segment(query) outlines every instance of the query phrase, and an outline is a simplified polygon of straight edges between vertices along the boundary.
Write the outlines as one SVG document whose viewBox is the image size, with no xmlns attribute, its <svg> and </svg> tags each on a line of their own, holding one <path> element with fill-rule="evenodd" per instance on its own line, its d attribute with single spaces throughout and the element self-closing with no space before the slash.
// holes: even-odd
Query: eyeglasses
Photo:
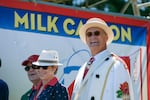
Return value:
<svg viewBox="0 0 150 100">
<path fill-rule="evenodd" d="M 24 69 L 26 70 L 24 71 L 29 71 L 31 67 L 33 69 L 34 69 L 33 66 L 34 65 L 30 66 L 26 66 Z"/>
<path fill-rule="evenodd" d="M 35 69 L 40 69 L 41 68 L 45 70 L 48 69 L 49 66 L 41 66 L 33 65 L 32 68 Z"/>
<path fill-rule="evenodd" d="M 41 66 L 33 65 L 31 66 L 27 66 L 23 69 L 25 69 L 25 71 L 29 71 L 31 68 L 34 69 L 40 69 L 40 67 L 41 67 L 46 70 L 48 67 L 49 66 Z"/>
<path fill-rule="evenodd" d="M 92 35 L 97 36 L 101 35 L 100 34 L 100 32 L 98 31 L 94 31 L 96 32 L 87 32 L 86 35 L 87 37 L 91 37 Z"/>
</svg>

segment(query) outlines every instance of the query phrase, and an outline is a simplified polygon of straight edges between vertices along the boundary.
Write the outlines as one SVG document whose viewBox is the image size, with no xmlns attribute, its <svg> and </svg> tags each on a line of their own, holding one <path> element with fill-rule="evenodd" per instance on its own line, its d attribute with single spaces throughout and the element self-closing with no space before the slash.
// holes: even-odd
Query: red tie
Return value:
<svg viewBox="0 0 150 100">
<path fill-rule="evenodd" d="M 95 60 L 94 57 L 91 57 L 87 64 L 87 65 L 84 72 L 83 79 L 84 79 L 91 65 L 94 61 Z"/>
</svg>

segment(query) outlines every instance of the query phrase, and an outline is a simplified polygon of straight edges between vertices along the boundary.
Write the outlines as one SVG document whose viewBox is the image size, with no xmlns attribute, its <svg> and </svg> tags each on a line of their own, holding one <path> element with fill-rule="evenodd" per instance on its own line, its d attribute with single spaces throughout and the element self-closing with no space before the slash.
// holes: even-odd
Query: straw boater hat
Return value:
<svg viewBox="0 0 150 100">
<path fill-rule="evenodd" d="M 96 27 L 100 28 L 104 30 L 108 36 L 107 45 L 111 43 L 114 37 L 114 34 L 111 28 L 107 25 L 105 21 L 99 18 L 91 18 L 85 23 L 87 24 L 85 24 L 81 27 L 79 31 L 79 35 L 81 39 L 85 44 L 86 42 L 86 35 L 85 35 L 88 28 L 95 27 Z"/>
<path fill-rule="evenodd" d="M 33 65 L 42 66 L 52 66 L 52 65 L 56 66 L 60 66 L 63 64 L 59 63 L 59 59 L 58 52 L 54 50 L 42 50 L 42 51 L 37 61 L 32 63 Z"/>
</svg>

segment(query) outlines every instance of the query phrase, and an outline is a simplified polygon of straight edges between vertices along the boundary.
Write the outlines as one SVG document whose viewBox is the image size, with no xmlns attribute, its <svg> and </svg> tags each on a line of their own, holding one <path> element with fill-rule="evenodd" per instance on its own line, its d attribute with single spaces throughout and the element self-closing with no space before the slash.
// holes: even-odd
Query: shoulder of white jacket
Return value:
<svg viewBox="0 0 150 100">
<path fill-rule="evenodd" d="M 125 69 L 128 69 L 128 67 L 126 63 L 122 58 L 117 55 L 113 53 L 112 52 L 112 57 L 116 60 L 123 64 Z"/>
</svg>

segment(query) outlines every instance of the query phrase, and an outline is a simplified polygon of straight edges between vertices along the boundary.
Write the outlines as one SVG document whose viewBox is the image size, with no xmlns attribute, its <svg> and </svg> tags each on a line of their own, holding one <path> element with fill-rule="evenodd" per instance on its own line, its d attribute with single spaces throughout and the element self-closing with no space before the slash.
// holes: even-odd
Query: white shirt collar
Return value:
<svg viewBox="0 0 150 100">
<path fill-rule="evenodd" d="M 95 60 L 103 58 L 105 58 L 105 57 L 110 55 L 110 53 L 107 49 L 103 51 L 94 56 Z"/>
</svg>

